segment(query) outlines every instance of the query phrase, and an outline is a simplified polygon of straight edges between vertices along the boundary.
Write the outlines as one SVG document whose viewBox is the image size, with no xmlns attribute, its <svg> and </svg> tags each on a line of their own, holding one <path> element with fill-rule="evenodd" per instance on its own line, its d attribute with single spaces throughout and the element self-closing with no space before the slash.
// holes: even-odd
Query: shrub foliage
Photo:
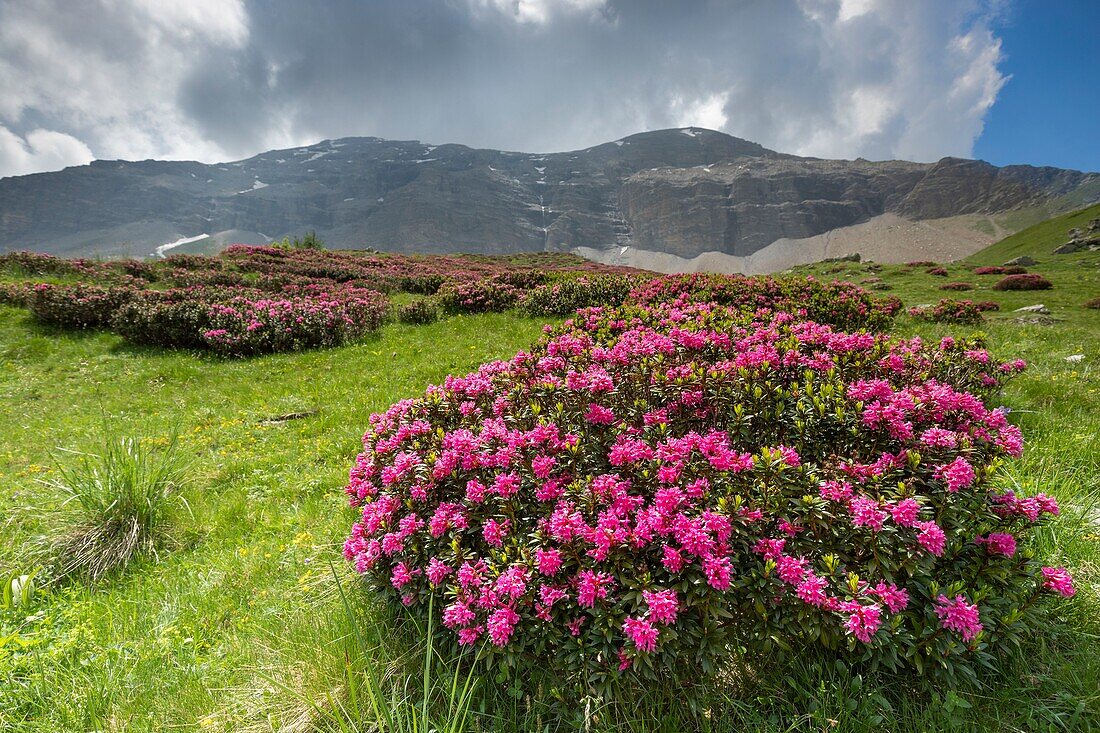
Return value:
<svg viewBox="0 0 1100 733">
<path fill-rule="evenodd" d="M 1050 281 L 1041 275 L 1033 273 L 1023 274 L 1008 275 L 993 285 L 991 289 L 999 291 L 1019 291 L 1042 290 L 1050 289 L 1054 286 Z"/>
<path fill-rule="evenodd" d="M 995 487 L 996 468 L 1022 451 L 1020 431 L 987 402 L 1004 379 L 1024 367 L 1021 361 L 998 365 L 978 342 L 947 339 L 935 344 L 843 331 L 781 313 L 746 318 L 741 309 L 671 298 L 674 304 L 583 311 L 528 352 L 445 383 L 372 417 L 346 491 L 357 514 L 344 554 L 377 591 L 424 617 L 433 608 L 452 641 L 477 648 L 486 664 L 546 670 L 578 692 L 606 691 L 623 679 L 688 685 L 732 657 L 813 648 L 870 665 L 968 674 L 1031 630 L 1044 589 L 1072 595 L 1072 583 L 1061 569 L 1040 568 L 1022 546 L 1035 523 L 1059 510 L 1049 496 L 1021 497 Z M 836 307 L 849 307 L 842 290 Z"/>
<path fill-rule="evenodd" d="M 999 310 L 999 305 L 991 301 L 976 302 L 968 300 L 942 299 L 935 305 L 914 306 L 907 311 L 910 316 L 919 320 L 941 323 L 966 324 L 977 324 L 984 321 L 983 312 Z"/>
</svg>

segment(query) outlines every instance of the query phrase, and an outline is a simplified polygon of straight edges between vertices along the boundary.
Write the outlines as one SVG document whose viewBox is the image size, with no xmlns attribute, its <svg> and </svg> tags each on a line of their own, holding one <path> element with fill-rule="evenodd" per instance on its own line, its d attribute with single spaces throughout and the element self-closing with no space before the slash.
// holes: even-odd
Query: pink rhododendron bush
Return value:
<svg viewBox="0 0 1100 733">
<path fill-rule="evenodd" d="M 1059 508 L 1048 496 L 1022 497 L 997 486 L 997 467 L 1023 450 L 1020 432 L 988 400 L 1023 363 L 996 363 L 979 343 L 948 339 L 935 344 L 839 330 L 783 314 L 758 314 L 753 321 L 727 307 L 705 304 L 583 311 L 526 353 L 486 365 L 373 416 L 347 489 L 356 517 L 344 554 L 377 591 L 422 617 L 432 610 L 448 639 L 477 651 L 479 662 L 548 672 L 576 690 L 605 690 L 620 679 L 691 685 L 728 662 L 774 653 L 823 653 L 874 666 L 954 673 L 975 669 L 1034 628 L 1044 593 L 1073 594 L 1072 581 L 1063 569 L 1041 567 L 1026 549 L 1029 532 Z"/>
<path fill-rule="evenodd" d="M 811 277 L 789 277 L 726 275 L 705 273 L 657 277 L 636 287 L 625 302 L 630 304 L 651 305 L 665 304 L 682 306 L 690 304 L 711 303 L 752 313 L 758 309 L 779 311 L 786 310 L 803 318 L 847 329 L 886 327 L 901 308 L 901 301 L 894 297 L 878 298 L 866 289 L 845 281 L 824 281 Z"/>
</svg>

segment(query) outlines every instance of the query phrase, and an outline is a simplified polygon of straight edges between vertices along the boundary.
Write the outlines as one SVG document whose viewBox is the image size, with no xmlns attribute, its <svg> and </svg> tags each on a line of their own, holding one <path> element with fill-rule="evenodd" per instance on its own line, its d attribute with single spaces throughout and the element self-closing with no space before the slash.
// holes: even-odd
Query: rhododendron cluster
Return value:
<svg viewBox="0 0 1100 733">
<path fill-rule="evenodd" d="M 867 290 L 847 282 L 825 282 L 812 277 L 785 277 L 726 275 L 695 273 L 657 278 L 637 287 L 631 292 L 627 302 L 643 305 L 668 304 L 679 306 L 706 303 L 734 308 L 751 313 L 759 309 L 790 312 L 805 319 L 828 324 L 844 329 L 885 327 L 902 306 L 897 298 L 875 298 Z"/>
<path fill-rule="evenodd" d="M 909 316 L 921 320 L 941 323 L 976 324 L 981 323 L 984 319 L 983 312 L 999 310 L 999 304 L 990 301 L 978 302 L 967 300 L 941 299 L 936 305 L 916 306 L 908 309 Z"/>
<path fill-rule="evenodd" d="M 423 615 L 433 599 L 447 636 L 491 664 L 532 664 L 583 687 L 630 675 L 657 680 L 670 673 L 685 682 L 729 659 L 734 648 L 760 653 L 813 645 L 874 664 L 965 669 L 1022 629 L 1040 610 L 1039 593 L 1073 593 L 1065 571 L 1043 569 L 1017 548 L 1035 523 L 1059 510 L 1049 496 L 1022 497 L 995 489 L 996 466 L 1023 451 L 1020 431 L 989 400 L 1004 380 L 1024 367 L 1022 362 L 996 363 L 979 342 L 947 338 L 937 343 L 845 331 L 785 314 L 674 299 L 648 306 L 586 309 L 512 360 L 493 362 L 373 416 L 346 490 L 357 515 L 344 554 L 377 591 Z"/>
</svg>

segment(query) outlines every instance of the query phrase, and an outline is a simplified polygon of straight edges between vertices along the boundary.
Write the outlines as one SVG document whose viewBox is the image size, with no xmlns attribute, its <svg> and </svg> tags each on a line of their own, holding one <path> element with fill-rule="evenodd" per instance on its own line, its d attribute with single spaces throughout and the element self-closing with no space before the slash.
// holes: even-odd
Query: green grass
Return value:
<svg viewBox="0 0 1100 733">
<path fill-rule="evenodd" d="M 1071 228 L 1086 228 L 1090 220 L 1100 217 L 1100 204 L 1095 204 L 1086 208 L 1039 222 L 1003 239 L 987 248 L 969 257 L 966 261 L 978 265 L 998 265 L 1016 257 L 1027 255 L 1041 262 L 1060 259 L 1066 255 L 1053 255 L 1051 251 L 1068 240 L 1067 233 Z"/>
<path fill-rule="evenodd" d="M 388 325 L 360 345 L 236 361 L 130 347 L 109 333 L 71 334 L 40 328 L 21 309 L 0 308 L 0 534 L 0 578 L 30 572 L 18 549 L 51 529 L 49 516 L 19 509 L 52 500 L 40 481 L 57 477 L 51 459 L 58 447 L 89 451 L 102 444 L 104 415 L 117 435 L 167 440 L 175 429 L 192 469 L 182 496 L 189 508 L 169 525 L 169 551 L 142 558 L 98 584 L 75 583 L 42 591 L 19 609 L 0 609 L 0 730 L 37 731 L 134 730 L 367 730 L 380 705 L 409 725 L 429 719 L 452 721 L 456 668 L 416 644 L 418 633 L 381 614 L 358 589 L 338 553 L 352 518 L 341 492 L 370 413 L 489 359 L 509 356 L 538 338 L 543 323 L 512 314 L 454 317 L 426 326 Z M 594 730 L 762 730 L 767 731 L 1082 730 L 1100 726 L 1100 517 L 1100 311 L 1082 309 L 1081 302 L 1100 293 L 1099 254 L 1044 257 L 1038 270 L 1054 282 L 1054 290 L 1036 293 L 988 291 L 996 277 L 973 277 L 968 264 L 949 265 L 950 277 L 940 278 L 901 266 L 821 264 L 804 270 L 854 281 L 881 276 L 909 306 L 957 296 L 996 300 L 1004 307 L 980 329 L 898 321 L 898 332 L 931 338 L 984 330 L 997 356 L 1026 358 L 1031 365 L 1002 395 L 1029 442 L 1024 458 L 1012 465 L 1005 484 L 1055 495 L 1067 511 L 1032 543 L 1035 552 L 1074 571 L 1080 592 L 1072 601 L 1055 601 L 1054 623 L 1041 629 L 1004 674 L 987 674 L 981 687 L 949 690 L 907 679 L 872 678 L 805 660 L 758 671 L 756 679 L 712 687 L 696 714 L 668 689 L 615 710 L 593 708 Z M 481 680 L 469 701 L 472 720 L 480 730 L 555 730 L 543 700 L 512 696 L 510 680 Z M 1052 325 L 1018 324 L 1010 309 L 1040 301 L 1052 309 Z M 945 293 L 936 286 L 958 280 L 983 284 L 975 293 Z M 328 563 L 332 560 L 347 593 L 350 616 Z"/>
</svg>

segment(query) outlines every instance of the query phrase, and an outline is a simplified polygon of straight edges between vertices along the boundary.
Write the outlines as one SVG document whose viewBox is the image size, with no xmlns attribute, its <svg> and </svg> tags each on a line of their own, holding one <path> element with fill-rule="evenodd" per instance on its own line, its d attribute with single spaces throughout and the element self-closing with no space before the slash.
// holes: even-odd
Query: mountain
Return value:
<svg viewBox="0 0 1100 733">
<path fill-rule="evenodd" d="M 99 161 L 57 172 L 0 179 L 0 250 L 31 249 L 71 256 L 164 253 L 216 249 L 232 241 L 257 243 L 314 229 L 331 247 L 434 253 L 461 251 L 487 253 L 573 250 L 597 259 L 669 269 L 772 269 L 860 248 L 877 259 L 908 259 L 944 247 L 943 260 L 964 256 L 1044 216 L 1100 200 L 1100 174 L 1026 166 L 995 167 L 985 162 L 946 158 L 934 164 L 827 160 L 786 155 L 716 131 L 687 128 L 643 133 L 579 151 L 547 154 L 530 154 L 374 138 L 347 138 L 294 149 L 272 151 L 231 163 Z"/>
</svg>

